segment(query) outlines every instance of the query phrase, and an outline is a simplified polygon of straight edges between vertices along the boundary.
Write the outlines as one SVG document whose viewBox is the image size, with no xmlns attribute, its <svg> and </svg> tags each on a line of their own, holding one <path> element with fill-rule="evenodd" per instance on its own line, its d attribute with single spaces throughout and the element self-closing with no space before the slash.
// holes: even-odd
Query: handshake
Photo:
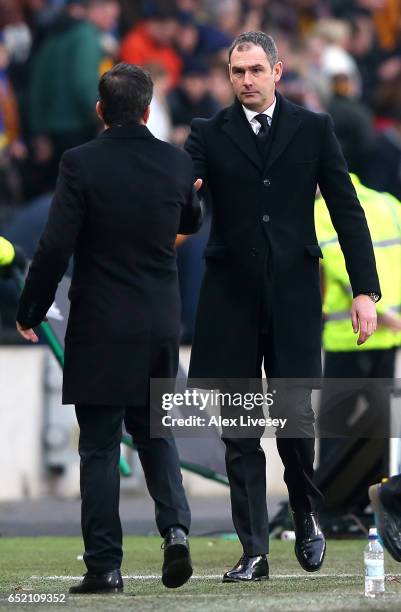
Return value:
<svg viewBox="0 0 401 612">
<path fill-rule="evenodd" d="M 19 247 L 13 244 L 4 238 L 0 236 L 0 278 L 6 279 L 13 278 L 18 272 L 21 274 L 25 272 L 27 261 L 23 250 Z"/>
</svg>

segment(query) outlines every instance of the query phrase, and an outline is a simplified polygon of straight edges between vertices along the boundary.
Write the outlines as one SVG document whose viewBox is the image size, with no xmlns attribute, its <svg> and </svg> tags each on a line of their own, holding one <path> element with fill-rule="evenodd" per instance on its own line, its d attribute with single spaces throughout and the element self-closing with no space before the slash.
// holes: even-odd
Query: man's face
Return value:
<svg viewBox="0 0 401 612">
<path fill-rule="evenodd" d="M 163 45 L 170 45 L 175 37 L 177 30 L 178 25 L 176 20 L 170 18 L 166 19 L 152 19 L 145 22 L 147 30 L 149 34 L 156 44 Z"/>
<path fill-rule="evenodd" d="M 88 14 L 88 19 L 98 27 L 101 31 L 111 31 L 116 27 L 120 12 L 120 8 L 119 3 L 114 0 L 109 0 L 111 1 L 104 4 L 95 4 L 91 7 L 89 5 Z"/>
<path fill-rule="evenodd" d="M 229 67 L 230 75 L 230 79 L 236 96 L 243 105 L 251 110 L 258 112 L 263 112 L 273 103 L 275 94 L 275 86 L 281 78 L 282 70 L 282 62 L 278 62 L 271 68 L 265 52 L 261 46 L 249 44 L 240 51 L 237 47 L 232 53 Z"/>
<path fill-rule="evenodd" d="M 191 101 L 195 103 L 200 101 L 204 97 L 207 92 L 207 80 L 204 76 L 195 74 L 186 75 L 182 80 L 181 86 L 187 94 Z"/>
</svg>

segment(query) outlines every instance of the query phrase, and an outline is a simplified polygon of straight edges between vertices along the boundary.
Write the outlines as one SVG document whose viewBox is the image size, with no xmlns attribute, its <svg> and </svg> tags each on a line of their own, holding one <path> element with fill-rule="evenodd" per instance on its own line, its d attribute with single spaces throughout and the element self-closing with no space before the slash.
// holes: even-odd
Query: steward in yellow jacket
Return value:
<svg viewBox="0 0 401 612">
<path fill-rule="evenodd" d="M 323 347 L 325 351 L 324 370 L 325 380 L 318 422 L 319 432 L 322 437 L 321 452 L 330 447 L 330 441 L 323 438 L 327 435 L 350 436 L 354 438 L 375 437 L 385 439 L 388 435 L 390 399 L 389 389 L 394 376 L 396 347 L 401 344 L 401 203 L 390 194 L 377 192 L 362 185 L 355 175 L 350 175 L 360 202 L 364 210 L 372 239 L 383 298 L 377 304 L 378 326 L 376 331 L 367 343 L 358 346 L 350 320 L 350 312 L 352 301 L 352 292 L 342 251 L 323 198 L 317 198 L 315 210 L 315 220 L 318 239 L 323 254 L 322 265 L 323 311 L 324 320 Z M 363 396 L 367 402 L 367 409 L 360 417 L 353 419 L 359 396 Z"/>
<path fill-rule="evenodd" d="M 323 311 L 325 323 L 323 337 L 323 346 L 326 351 L 366 351 L 392 348 L 401 344 L 401 203 L 390 194 L 375 191 L 362 185 L 357 177 L 351 174 L 351 178 L 366 216 L 372 238 L 380 284 L 382 291 L 382 298 L 376 305 L 378 316 L 378 326 L 376 331 L 367 343 L 357 346 L 349 315 L 352 302 L 352 292 L 342 252 L 326 206 L 322 197 L 316 201 L 315 218 L 318 241 L 323 253 L 322 265 L 324 282 Z"/>
</svg>

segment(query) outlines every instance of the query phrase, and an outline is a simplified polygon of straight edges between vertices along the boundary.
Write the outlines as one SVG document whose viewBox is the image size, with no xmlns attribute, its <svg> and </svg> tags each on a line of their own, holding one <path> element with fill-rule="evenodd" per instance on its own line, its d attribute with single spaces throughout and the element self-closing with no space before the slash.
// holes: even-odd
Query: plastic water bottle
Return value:
<svg viewBox="0 0 401 612">
<path fill-rule="evenodd" d="M 384 563 L 384 556 L 383 549 L 378 539 L 377 528 L 369 528 L 369 540 L 364 552 L 365 576 L 365 596 L 373 598 L 384 594 L 385 590 Z"/>
</svg>

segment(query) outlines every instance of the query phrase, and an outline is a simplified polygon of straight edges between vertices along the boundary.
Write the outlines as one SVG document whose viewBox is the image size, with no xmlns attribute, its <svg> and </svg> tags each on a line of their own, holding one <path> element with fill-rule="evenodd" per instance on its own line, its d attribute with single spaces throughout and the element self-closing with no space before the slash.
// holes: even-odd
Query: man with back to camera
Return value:
<svg viewBox="0 0 401 612">
<path fill-rule="evenodd" d="M 319 526 L 317 512 L 322 495 L 313 482 L 314 442 L 314 417 L 311 405 L 311 379 L 321 378 L 321 302 L 319 280 L 319 259 L 321 252 L 317 242 L 313 217 L 315 194 L 318 183 L 327 204 L 343 250 L 353 291 L 352 324 L 361 345 L 376 329 L 375 301 L 381 296 L 371 241 L 365 217 L 347 172 L 347 168 L 328 115 L 313 113 L 290 102 L 274 90 L 284 70 L 273 39 L 262 31 L 240 34 L 229 50 L 229 74 L 237 100 L 210 120 L 194 119 L 186 146 L 194 161 L 195 175 L 203 180 L 212 205 L 212 226 L 205 257 L 207 265 L 200 296 L 189 374 L 191 379 L 260 379 L 263 360 L 266 375 L 271 379 L 306 379 L 306 384 L 290 389 L 291 408 L 303 437 L 277 435 L 277 447 L 285 468 L 284 477 L 288 488 L 296 535 L 295 554 L 305 571 L 316 571 L 321 567 L 325 553 L 325 540 Z M 233 521 L 243 548 L 243 556 L 233 569 L 225 573 L 223 582 L 263 580 L 268 578 L 268 522 L 266 502 L 265 459 L 258 434 L 250 437 L 225 436 L 227 472 L 230 484 Z"/>
<path fill-rule="evenodd" d="M 173 439 L 149 438 L 149 378 L 175 378 L 178 365 L 180 311 L 175 248 L 176 233 L 193 233 L 199 229 L 201 218 L 200 206 L 192 183 L 194 167 L 188 154 L 153 137 L 146 126 L 154 84 L 147 72 L 133 65 L 119 64 L 102 76 L 99 83 L 100 98 L 96 107 L 106 129 L 98 138 L 65 153 L 62 158 L 56 191 L 47 224 L 32 262 L 20 301 L 17 317 L 17 327 L 23 337 L 34 342 L 38 340 L 32 328 L 40 324 L 53 301 L 57 286 L 66 269 L 70 256 L 74 254 L 74 268 L 69 296 L 71 305 L 65 344 L 63 403 L 75 404 L 80 433 L 82 524 L 87 572 L 80 584 L 71 588 L 70 593 L 118 592 L 123 589 L 120 569 L 122 557 L 122 535 L 119 514 L 119 459 L 123 420 L 138 449 L 148 488 L 155 504 L 157 526 L 164 540 L 163 584 L 173 588 L 184 584 L 192 573 L 187 536 L 190 524 L 190 512 L 183 487 L 177 451 Z"/>
</svg>

